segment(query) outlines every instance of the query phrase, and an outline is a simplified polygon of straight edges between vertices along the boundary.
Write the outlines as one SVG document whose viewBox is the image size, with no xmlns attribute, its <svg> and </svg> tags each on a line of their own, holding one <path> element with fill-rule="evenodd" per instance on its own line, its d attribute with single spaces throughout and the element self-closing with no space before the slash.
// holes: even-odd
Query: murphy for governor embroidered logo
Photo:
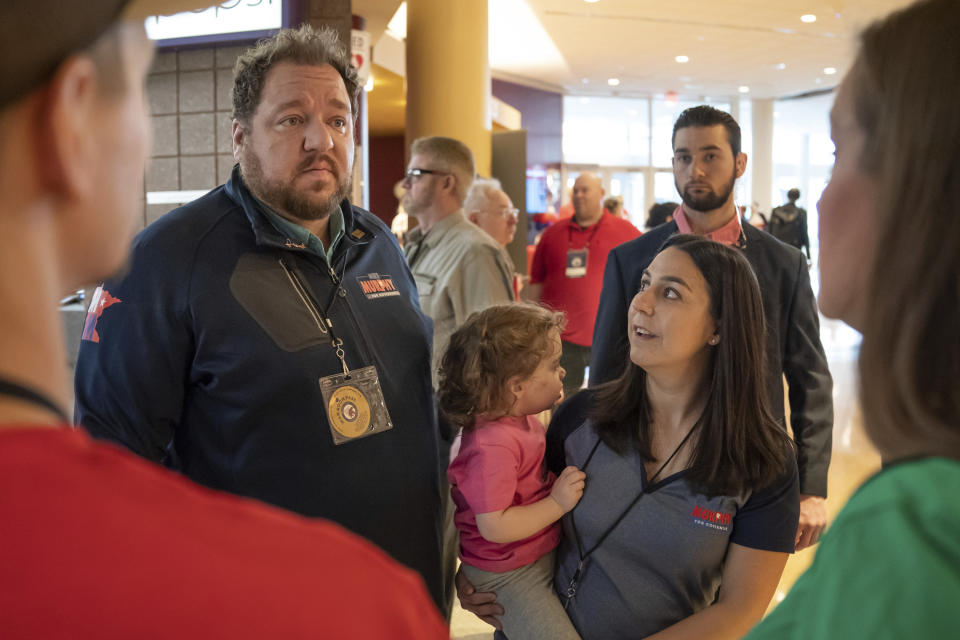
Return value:
<svg viewBox="0 0 960 640">
<path fill-rule="evenodd" d="M 733 514 L 715 511 L 704 508 L 700 506 L 695 506 L 691 514 L 694 523 L 699 525 L 704 526 L 722 531 L 730 531 Z"/>
<path fill-rule="evenodd" d="M 371 273 L 357 278 L 363 292 L 368 299 L 376 299 L 380 298 L 400 295 L 391 276 L 386 274 Z"/>
</svg>

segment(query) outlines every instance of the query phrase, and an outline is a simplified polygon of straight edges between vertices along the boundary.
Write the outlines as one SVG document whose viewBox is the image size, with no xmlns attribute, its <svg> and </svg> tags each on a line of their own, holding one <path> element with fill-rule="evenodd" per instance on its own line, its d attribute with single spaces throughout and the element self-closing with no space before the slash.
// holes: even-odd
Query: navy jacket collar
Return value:
<svg viewBox="0 0 960 640">
<path fill-rule="evenodd" d="M 260 206 L 247 187 L 241 175 L 239 164 L 234 167 L 230 178 L 224 186 L 226 194 L 242 208 L 250 224 L 258 245 L 272 247 L 294 251 L 306 251 L 299 243 L 279 232 L 262 211 Z M 344 219 L 344 236 L 337 246 L 335 255 L 354 245 L 366 244 L 376 237 L 376 230 L 362 221 L 348 199 L 344 199 L 340 204 Z"/>
</svg>

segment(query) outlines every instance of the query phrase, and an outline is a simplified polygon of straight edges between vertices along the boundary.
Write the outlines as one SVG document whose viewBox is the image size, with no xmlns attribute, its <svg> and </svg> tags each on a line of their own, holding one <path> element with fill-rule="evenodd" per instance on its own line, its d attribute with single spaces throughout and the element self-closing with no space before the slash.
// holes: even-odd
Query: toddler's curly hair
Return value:
<svg viewBox="0 0 960 640">
<path fill-rule="evenodd" d="M 504 414 L 511 408 L 506 383 L 513 376 L 528 377 L 533 374 L 544 357 L 549 354 L 551 343 L 550 337 L 554 330 L 561 332 L 565 325 L 564 315 L 528 302 L 494 306 L 470 315 L 465 322 L 452 336 L 441 361 L 438 397 L 440 413 L 454 428 L 473 429 L 475 416 L 481 414 Z"/>
</svg>

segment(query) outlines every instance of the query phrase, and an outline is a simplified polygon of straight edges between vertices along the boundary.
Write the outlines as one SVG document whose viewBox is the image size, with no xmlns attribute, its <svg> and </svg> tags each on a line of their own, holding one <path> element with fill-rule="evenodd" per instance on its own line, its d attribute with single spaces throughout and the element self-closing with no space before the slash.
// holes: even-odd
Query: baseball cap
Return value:
<svg viewBox="0 0 960 640">
<path fill-rule="evenodd" d="M 118 20 L 142 20 L 151 15 L 170 15 L 184 11 L 209 7 L 217 3 L 210 0 L 85 0 L 81 3 L 66 3 L 61 0 L 1 0 L 0 5 L 0 41 L 4 50 L 0 53 L 0 109 L 8 106 L 48 80 L 67 57 L 90 46 Z"/>
</svg>

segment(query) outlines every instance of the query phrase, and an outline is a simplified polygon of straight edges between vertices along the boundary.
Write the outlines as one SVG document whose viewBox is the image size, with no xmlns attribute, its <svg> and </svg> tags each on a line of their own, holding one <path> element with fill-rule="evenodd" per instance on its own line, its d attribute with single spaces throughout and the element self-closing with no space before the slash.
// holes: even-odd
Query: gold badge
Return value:
<svg viewBox="0 0 960 640">
<path fill-rule="evenodd" d="M 332 427 L 343 436 L 349 438 L 355 438 L 364 434 L 370 426 L 371 410 L 366 398 L 360 390 L 353 386 L 348 385 L 337 388 L 332 394 L 328 403 L 328 416 Z"/>
</svg>

